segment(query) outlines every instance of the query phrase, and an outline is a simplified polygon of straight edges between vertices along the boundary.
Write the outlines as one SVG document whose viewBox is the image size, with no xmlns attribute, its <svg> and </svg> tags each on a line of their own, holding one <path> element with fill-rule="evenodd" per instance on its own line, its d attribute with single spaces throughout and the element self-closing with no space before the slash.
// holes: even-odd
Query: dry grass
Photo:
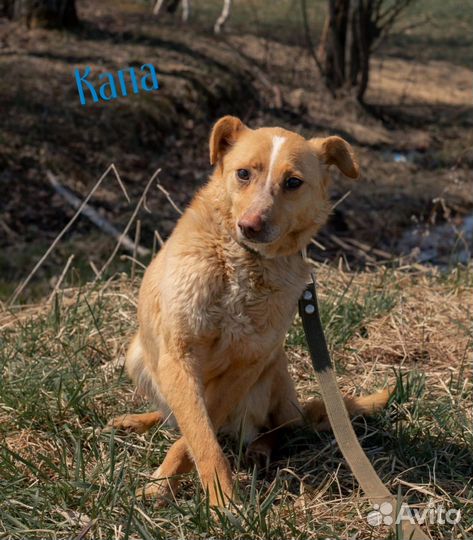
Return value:
<svg viewBox="0 0 473 540">
<path fill-rule="evenodd" d="M 399 58 L 379 58 L 375 60 L 371 74 L 369 99 L 379 103 L 412 105 L 413 104 L 421 104 L 425 107 L 439 105 L 446 107 L 451 106 L 463 107 L 465 112 L 471 111 L 471 70 L 441 61 L 431 61 L 423 63 L 416 61 Z M 445 91 L 444 83 L 447 79 L 450 86 L 448 92 Z"/>
<path fill-rule="evenodd" d="M 369 508 L 340 455 L 331 435 L 300 431 L 283 440 L 269 472 L 255 470 L 243 461 L 239 444 L 223 441 L 235 469 L 242 504 L 227 513 L 210 513 L 194 476 L 185 481 L 180 498 L 164 510 L 135 498 L 135 490 L 158 465 L 178 433 L 161 426 L 142 436 L 100 432 L 111 416 L 147 409 L 122 372 L 126 342 L 134 329 L 138 282 L 121 273 L 106 281 L 62 290 L 49 301 L 0 310 L 0 538 L 177 538 L 202 537 L 229 538 L 385 538 L 387 531 L 367 525 Z M 396 394 L 388 410 L 373 419 L 356 421 L 357 433 L 382 479 L 422 510 L 429 503 L 463 511 L 459 525 L 432 523 L 425 525 L 432 538 L 473 538 L 473 416 L 471 352 L 473 301 L 472 267 L 458 268 L 443 273 L 422 267 L 393 269 L 381 266 L 360 274 L 323 266 L 318 268 L 323 319 L 344 392 L 367 393 L 396 380 Z M 145 26 L 134 10 L 124 19 L 117 17 L 109 40 L 102 40 L 92 24 L 82 37 L 63 38 L 64 54 L 56 58 L 49 51 L 58 47 L 51 34 L 23 45 L 22 65 L 57 74 L 56 85 L 70 77 L 70 66 L 108 55 L 108 69 L 118 69 L 158 50 L 163 79 L 171 93 L 164 90 L 156 96 L 162 110 L 174 113 L 188 91 L 187 103 L 207 117 L 215 101 L 234 101 L 234 92 L 227 93 L 227 81 L 240 81 L 228 72 L 229 50 L 217 48 L 218 63 L 204 74 L 194 52 L 214 58 L 214 41 L 204 39 L 196 50 L 195 42 L 149 20 Z M 318 88 L 304 63 L 308 59 L 293 48 L 242 36 L 231 39 L 256 61 L 274 67 L 274 81 L 281 84 L 285 98 L 295 89 L 321 130 L 342 130 L 364 145 L 368 135 L 393 145 L 405 137 L 399 128 L 388 131 L 371 120 L 360 129 L 360 121 L 317 98 Z M 453 158 L 448 158 L 444 169 L 427 174 L 406 164 L 378 163 L 381 153 L 360 149 L 368 179 L 384 178 L 382 187 L 367 190 L 366 205 L 354 186 L 352 199 L 361 201 L 363 219 L 371 243 L 375 228 L 367 213 L 385 216 L 390 236 L 396 214 L 413 214 L 404 199 L 396 196 L 414 188 L 431 202 L 433 185 L 442 195 L 447 186 L 467 185 L 468 168 L 450 170 Z M 471 72 L 461 68 L 444 65 L 389 58 L 373 66 L 372 97 L 381 89 L 389 104 L 398 104 L 406 93 L 406 105 L 427 103 L 462 111 L 469 95 L 463 86 Z M 147 130 L 150 118 L 166 132 L 169 116 L 177 121 L 179 115 L 157 113 L 156 104 L 140 100 L 130 112 L 116 104 L 105 123 L 109 134 L 95 150 L 102 155 L 93 161 L 94 167 L 108 159 L 122 141 L 109 139 L 116 123 L 137 116 L 141 131 L 138 136 L 153 157 L 158 135 Z M 291 371 L 302 399 L 314 395 L 318 390 L 297 319 L 286 341 Z M 206 169 L 203 135 L 192 121 L 188 126 L 189 167 L 167 165 L 168 170 L 184 171 L 193 180 L 180 185 L 178 204 L 185 204 Z M 72 161 L 66 154 L 60 160 L 75 183 L 93 176 L 82 172 L 87 147 L 82 145 Z M 200 93 L 193 87 L 200 75 L 220 81 L 200 112 Z M 140 161 L 129 153 L 123 157 L 129 171 L 141 170 L 146 160 L 140 146 Z M 123 44 L 122 27 L 136 28 L 137 41 Z M 103 192 L 103 201 L 123 211 L 113 193 Z M 432 92 L 432 84 L 448 80 L 448 93 Z M 165 231 L 173 229 L 174 211 L 170 209 Z M 253 119 L 255 124 L 275 120 L 263 115 Z M 82 132 L 89 133 L 94 119 L 89 116 Z M 135 196 L 143 179 L 133 176 Z M 25 142 L 32 148 L 40 147 L 35 138 L 43 132 Z M 15 104 L 23 110 L 28 105 L 19 100 Z M 358 230 L 362 224 L 356 221 L 349 228 Z M 433 174 L 442 175 L 442 182 L 434 181 Z M 462 149 L 454 148 L 454 162 Z M 153 221 L 165 225 L 162 215 Z M 157 40 L 152 46 L 142 38 Z M 83 250 L 90 256 L 89 241 Z M 412 65 L 411 78 L 404 79 Z"/>
<path fill-rule="evenodd" d="M 126 340 L 135 327 L 137 283 L 123 276 L 80 289 L 65 289 L 50 306 L 42 304 L 0 314 L 2 332 L 0 400 L 0 536 L 6 538 L 37 536 L 52 538 L 72 537 L 89 526 L 91 538 L 139 538 L 209 536 L 232 538 L 294 537 L 379 538 L 382 529 L 369 527 L 366 518 L 369 508 L 339 454 L 331 435 L 299 432 L 281 442 L 280 452 L 268 473 L 250 469 L 240 458 L 239 445 L 225 442 L 237 474 L 243 504 L 230 514 L 210 514 L 195 482 L 187 482 L 179 500 L 167 510 L 157 510 L 152 503 L 135 500 L 134 490 L 158 464 L 177 434 L 162 427 L 142 436 L 100 433 L 100 428 L 111 416 L 145 407 L 121 371 Z M 354 274 L 322 266 L 318 271 L 324 323 L 340 376 L 340 384 L 345 392 L 368 392 L 398 378 L 397 395 L 389 410 L 369 421 L 356 421 L 359 437 L 381 476 L 422 508 L 429 502 L 463 510 L 460 526 L 428 524 L 432 538 L 469 538 L 473 529 L 473 449 L 471 375 L 471 316 L 473 312 L 471 269 L 458 269 L 448 274 L 430 271 L 391 270 L 381 267 L 375 271 Z M 312 396 L 317 388 L 297 320 L 287 339 L 291 370 L 302 398 Z"/>
</svg>

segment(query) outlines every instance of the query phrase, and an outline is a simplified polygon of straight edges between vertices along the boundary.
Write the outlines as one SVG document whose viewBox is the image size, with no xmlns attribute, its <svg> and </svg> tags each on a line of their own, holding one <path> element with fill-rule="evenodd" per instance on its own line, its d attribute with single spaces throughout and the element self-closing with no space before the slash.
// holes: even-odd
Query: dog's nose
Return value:
<svg viewBox="0 0 473 540">
<path fill-rule="evenodd" d="M 264 223 L 262 216 L 259 214 L 250 214 L 242 217 L 238 222 L 238 226 L 245 237 L 249 239 L 255 238 L 258 234 L 262 231 Z"/>
</svg>

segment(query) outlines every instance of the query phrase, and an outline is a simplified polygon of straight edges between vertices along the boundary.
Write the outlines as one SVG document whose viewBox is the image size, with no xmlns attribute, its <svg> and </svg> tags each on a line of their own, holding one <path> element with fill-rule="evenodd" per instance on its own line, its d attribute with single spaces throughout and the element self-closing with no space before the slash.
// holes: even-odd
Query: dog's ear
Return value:
<svg viewBox="0 0 473 540">
<path fill-rule="evenodd" d="M 358 178 L 360 173 L 358 160 L 351 145 L 341 138 L 337 136 L 332 136 L 325 138 L 314 138 L 309 141 L 317 156 L 325 165 L 336 165 L 343 174 L 351 178 Z"/>
<path fill-rule="evenodd" d="M 235 142 L 243 130 L 247 129 L 241 120 L 233 116 L 227 115 L 218 120 L 214 126 L 211 133 L 209 147 L 210 145 L 210 164 L 215 165 Z"/>
</svg>

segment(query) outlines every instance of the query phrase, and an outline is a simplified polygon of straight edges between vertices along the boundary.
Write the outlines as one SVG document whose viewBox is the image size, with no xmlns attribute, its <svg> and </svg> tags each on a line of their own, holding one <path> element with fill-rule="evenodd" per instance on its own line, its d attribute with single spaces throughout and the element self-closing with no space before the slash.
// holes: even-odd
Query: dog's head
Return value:
<svg viewBox="0 0 473 540">
<path fill-rule="evenodd" d="M 359 176 L 358 162 L 350 145 L 340 137 L 316 138 L 308 140 L 297 134 L 280 128 L 263 128 L 252 130 L 235 117 L 225 116 L 216 123 L 210 136 L 210 161 L 216 168 L 215 174 L 223 184 L 230 209 L 232 234 L 239 243 L 265 256 L 287 255 L 301 250 L 326 221 L 330 212 L 330 204 L 328 195 L 329 165 L 335 165 L 348 177 L 355 178 Z"/>
</svg>

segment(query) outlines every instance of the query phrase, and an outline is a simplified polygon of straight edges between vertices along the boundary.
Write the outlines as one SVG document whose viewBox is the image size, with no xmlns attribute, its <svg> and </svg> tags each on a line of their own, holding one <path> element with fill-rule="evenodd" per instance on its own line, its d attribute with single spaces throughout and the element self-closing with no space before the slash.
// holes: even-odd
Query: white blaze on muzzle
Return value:
<svg viewBox="0 0 473 540">
<path fill-rule="evenodd" d="M 280 136 L 272 136 L 272 148 L 270 158 L 268 173 L 265 184 L 265 188 L 269 191 L 272 183 L 273 177 L 273 169 L 279 153 L 283 145 L 287 138 Z"/>
</svg>

